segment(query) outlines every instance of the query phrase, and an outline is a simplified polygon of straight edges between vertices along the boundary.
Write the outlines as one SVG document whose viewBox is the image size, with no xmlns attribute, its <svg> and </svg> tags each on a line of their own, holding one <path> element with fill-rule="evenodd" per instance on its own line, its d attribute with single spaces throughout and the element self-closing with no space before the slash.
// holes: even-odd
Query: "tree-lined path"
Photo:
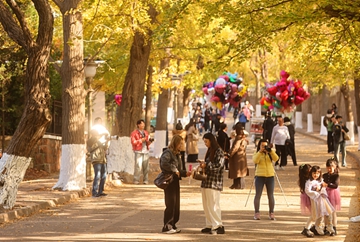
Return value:
<svg viewBox="0 0 360 242">
<path fill-rule="evenodd" d="M 265 190 L 262 197 L 260 210 L 262 215 L 260 221 L 253 220 L 253 207 L 254 189 L 245 208 L 245 204 L 253 178 L 254 168 L 251 158 L 255 147 L 251 144 L 248 148 L 248 160 L 250 167 L 250 175 L 246 180 L 246 190 L 232 190 L 228 188 L 231 183 L 225 172 L 225 184 L 221 199 L 222 217 L 226 231 L 226 235 L 213 235 L 201 234 L 200 229 L 204 228 L 204 223 L 199 182 L 193 180 L 189 185 L 189 179 L 181 180 L 181 216 L 178 225 L 182 230 L 180 234 L 169 235 L 161 233 L 164 206 L 163 192 L 153 185 L 138 185 L 126 184 L 121 187 L 107 190 L 109 196 L 99 198 L 85 197 L 73 203 L 47 210 L 37 215 L 0 227 L 0 241 L 128 241 L 290 241 L 309 241 L 315 239 L 309 239 L 300 234 L 306 221 L 307 217 L 300 214 L 299 203 L 299 190 L 296 183 L 298 172 L 298 167 L 293 167 L 290 156 L 286 170 L 277 172 L 286 197 L 286 201 L 277 182 L 275 188 L 275 194 L 276 204 L 275 209 L 276 221 L 270 221 L 267 216 L 268 204 Z M 342 211 L 338 212 L 338 236 L 315 238 L 324 241 L 341 241 L 354 242 L 359 240 L 354 224 L 348 222 L 350 216 L 356 216 L 358 200 L 356 187 L 358 182 L 358 164 L 348 155 L 348 167 L 341 170 Z M 324 173 L 325 170 L 325 161 L 329 156 L 326 152 L 326 144 L 318 140 L 297 133 L 296 140 L 298 159 L 298 164 L 307 163 L 320 165 Z M 199 144 L 200 152 L 199 157 L 204 157 L 205 145 L 200 140 Z M 155 167 L 159 164 L 157 160 L 153 158 L 151 166 Z M 157 172 L 153 172 L 150 179 L 154 178 Z"/>
</svg>

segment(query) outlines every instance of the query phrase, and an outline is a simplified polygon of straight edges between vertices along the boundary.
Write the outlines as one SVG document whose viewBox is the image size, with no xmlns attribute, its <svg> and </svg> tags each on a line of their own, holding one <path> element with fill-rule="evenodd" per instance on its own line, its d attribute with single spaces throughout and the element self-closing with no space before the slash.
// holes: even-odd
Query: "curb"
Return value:
<svg viewBox="0 0 360 242">
<path fill-rule="evenodd" d="M 57 198 L 51 199 L 44 201 L 28 206 L 6 211 L 4 213 L 0 214 L 0 224 L 3 224 L 14 220 L 23 217 L 28 217 L 40 211 L 40 210 L 44 210 L 62 204 L 69 202 L 88 195 L 92 192 L 90 188 L 86 188 L 84 189 L 79 191 L 75 191 Z"/>
</svg>

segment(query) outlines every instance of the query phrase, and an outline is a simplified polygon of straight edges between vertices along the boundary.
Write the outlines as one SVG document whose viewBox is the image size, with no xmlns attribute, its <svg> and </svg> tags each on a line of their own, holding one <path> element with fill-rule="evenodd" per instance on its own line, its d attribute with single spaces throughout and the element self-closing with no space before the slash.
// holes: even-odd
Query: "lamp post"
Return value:
<svg viewBox="0 0 360 242">
<path fill-rule="evenodd" d="M 85 74 L 85 78 L 87 85 L 88 108 L 88 137 L 90 136 L 90 132 L 92 125 L 92 94 L 93 90 L 91 86 L 91 81 L 92 83 L 93 78 L 96 74 L 96 70 L 98 66 L 98 64 L 92 60 L 88 61 L 86 59 L 84 64 L 85 66 L 84 70 Z"/>
</svg>

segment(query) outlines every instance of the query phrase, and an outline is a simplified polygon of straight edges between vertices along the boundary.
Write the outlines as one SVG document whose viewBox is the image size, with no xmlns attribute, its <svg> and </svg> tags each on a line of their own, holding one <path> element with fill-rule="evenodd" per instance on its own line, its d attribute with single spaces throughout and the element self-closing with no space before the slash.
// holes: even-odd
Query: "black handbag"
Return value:
<svg viewBox="0 0 360 242">
<path fill-rule="evenodd" d="M 155 177 L 154 183 L 158 188 L 162 189 L 166 189 L 168 186 L 173 180 L 173 174 L 166 173 L 162 172 L 160 172 L 156 178 Z"/>
<path fill-rule="evenodd" d="M 205 171 L 206 170 L 200 171 L 200 165 L 199 165 L 194 172 L 193 177 L 193 179 L 203 181 L 207 179 L 207 174 L 206 176 Z"/>
</svg>

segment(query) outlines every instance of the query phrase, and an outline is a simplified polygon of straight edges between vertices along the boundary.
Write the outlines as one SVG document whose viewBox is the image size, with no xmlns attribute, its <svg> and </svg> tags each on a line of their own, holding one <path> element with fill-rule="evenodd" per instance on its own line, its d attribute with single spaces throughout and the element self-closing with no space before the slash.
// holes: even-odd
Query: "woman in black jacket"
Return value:
<svg viewBox="0 0 360 242">
<path fill-rule="evenodd" d="M 295 147 L 295 138 L 294 140 L 295 133 L 295 129 L 293 125 L 288 117 L 285 117 L 284 120 L 284 125 L 287 126 L 289 132 L 290 138 L 290 142 L 286 142 L 286 146 L 288 154 L 289 155 L 291 156 L 294 166 L 297 166 L 296 156 Z"/>
<path fill-rule="evenodd" d="M 178 135 L 174 135 L 168 147 L 162 154 L 160 158 L 160 168 L 164 173 L 173 175 L 173 179 L 166 189 L 164 189 L 165 205 L 166 207 L 164 213 L 164 225 L 162 229 L 162 233 L 172 234 L 181 232 L 181 230 L 176 227 L 176 223 L 179 221 L 180 213 L 180 186 L 179 181 L 182 177 L 186 177 L 191 175 L 191 171 L 186 172 L 186 167 L 183 167 L 181 161 L 180 152 L 182 137 Z"/>
<path fill-rule="evenodd" d="M 220 126 L 218 133 L 217 140 L 218 143 L 220 147 L 226 154 L 229 152 L 230 148 L 230 139 L 228 135 L 227 134 L 227 126 L 225 123 L 221 123 Z M 228 160 L 226 157 L 225 162 L 225 169 L 228 170 Z"/>
</svg>

